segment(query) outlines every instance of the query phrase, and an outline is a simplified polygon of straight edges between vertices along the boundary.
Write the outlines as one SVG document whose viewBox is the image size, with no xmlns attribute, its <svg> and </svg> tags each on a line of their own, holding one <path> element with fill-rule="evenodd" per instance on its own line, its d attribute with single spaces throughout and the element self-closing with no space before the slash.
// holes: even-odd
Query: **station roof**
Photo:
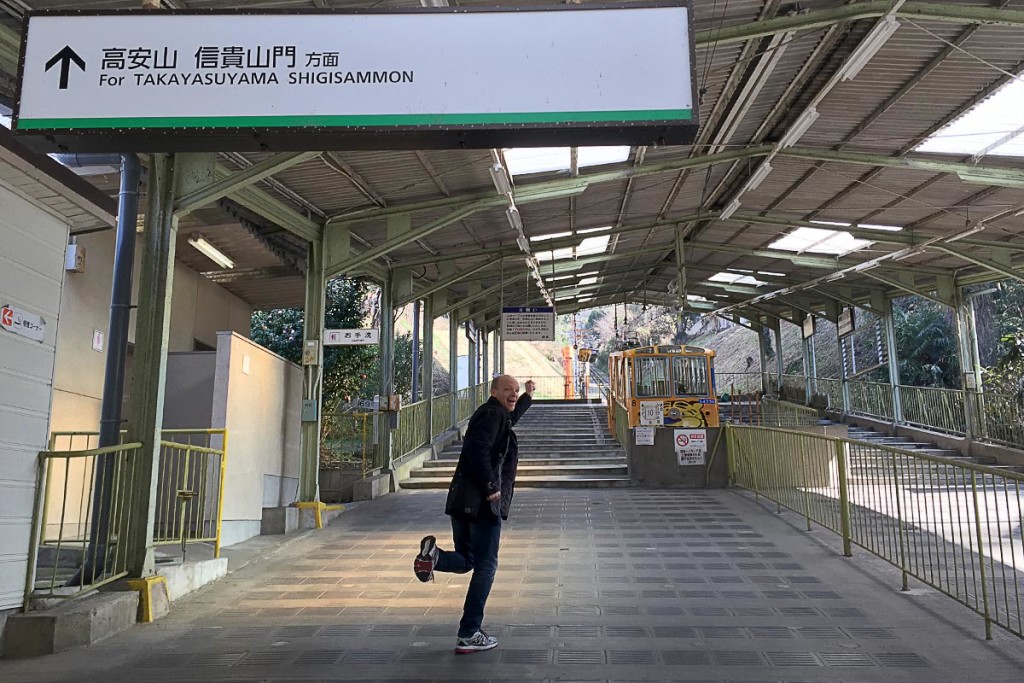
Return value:
<svg viewBox="0 0 1024 683">
<path fill-rule="evenodd" d="M 854 304 L 879 310 L 886 298 L 915 293 L 949 304 L 956 286 L 1018 276 L 1024 203 L 1021 156 L 1001 156 L 995 146 L 972 153 L 920 151 L 920 144 L 1016 79 L 1024 69 L 1024 3 L 996 0 L 944 3 L 824 0 L 805 4 L 773 0 L 693 1 L 701 128 L 693 146 L 630 147 L 608 164 L 585 165 L 593 150 L 576 148 L 562 152 L 566 164 L 559 169 L 511 175 L 526 241 L 522 244 L 490 171 L 496 162 L 513 171 L 519 152 L 506 150 L 316 151 L 306 154 L 220 154 L 223 175 L 272 170 L 271 174 L 182 219 L 178 257 L 259 309 L 302 304 L 307 237 L 322 234 L 328 243 L 347 229 L 359 258 L 330 261 L 330 272 L 381 278 L 389 269 L 413 285 L 405 300 L 440 291 L 461 316 L 492 322 L 500 305 L 543 305 L 544 300 L 525 258 L 529 252 L 559 313 L 626 301 L 673 305 L 764 321 L 774 317 L 797 322 L 809 312 L 835 319 L 840 306 Z M 420 1 L 385 2 L 164 0 L 164 6 L 182 9 L 420 7 Z M 0 0 L 12 20 L 28 9 L 136 9 L 139 1 Z M 11 97 L 20 27 L 9 20 L 0 41 L 0 87 Z M 219 269 L 184 241 L 197 231 L 236 261 L 234 269 Z M 413 231 L 389 243 L 387 220 L 409 215 Z M 113 190 L 116 177 L 90 176 L 100 189 Z M 496 2 L 457 0 L 460 7 L 498 6 Z M 522 0 L 519 7 L 552 4 Z"/>
</svg>

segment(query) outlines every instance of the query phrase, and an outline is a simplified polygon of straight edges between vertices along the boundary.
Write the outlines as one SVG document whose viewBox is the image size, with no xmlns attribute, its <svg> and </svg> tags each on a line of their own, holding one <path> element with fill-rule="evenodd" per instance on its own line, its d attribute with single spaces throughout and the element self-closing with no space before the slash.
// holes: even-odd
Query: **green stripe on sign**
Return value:
<svg viewBox="0 0 1024 683">
<path fill-rule="evenodd" d="M 565 112 L 532 112 L 510 113 L 384 115 L 318 115 L 296 116 L 159 117 L 47 118 L 23 118 L 18 120 L 17 130 L 98 129 L 220 128 L 349 127 L 448 126 L 620 122 L 664 121 L 692 121 L 692 109 L 670 109 L 665 110 Z"/>
</svg>

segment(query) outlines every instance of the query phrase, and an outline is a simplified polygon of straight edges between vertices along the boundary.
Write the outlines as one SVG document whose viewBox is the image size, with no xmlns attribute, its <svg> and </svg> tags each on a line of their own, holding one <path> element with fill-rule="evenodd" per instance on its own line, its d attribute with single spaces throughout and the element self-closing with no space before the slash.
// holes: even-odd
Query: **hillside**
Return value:
<svg viewBox="0 0 1024 683">
<path fill-rule="evenodd" d="M 760 372 L 760 357 L 756 334 L 744 327 L 733 325 L 724 330 L 699 336 L 689 339 L 687 343 L 716 350 L 716 372 L 721 373 Z M 815 351 L 819 376 L 836 376 L 840 363 L 838 346 L 833 325 L 819 323 L 815 339 Z M 795 325 L 783 324 L 782 329 L 783 358 L 785 371 L 799 373 L 802 356 L 800 331 Z M 775 361 L 769 361 L 769 371 L 775 371 Z M 748 368 L 748 358 L 752 360 Z"/>
</svg>

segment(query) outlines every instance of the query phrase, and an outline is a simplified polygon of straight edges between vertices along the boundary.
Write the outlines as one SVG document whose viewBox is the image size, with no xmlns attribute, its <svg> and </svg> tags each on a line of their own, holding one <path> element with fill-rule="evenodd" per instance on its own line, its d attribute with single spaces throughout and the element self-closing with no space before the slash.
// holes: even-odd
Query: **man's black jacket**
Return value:
<svg viewBox="0 0 1024 683">
<path fill-rule="evenodd" d="M 489 503 L 492 513 L 507 519 L 513 494 L 518 462 L 518 452 L 516 436 L 512 428 L 532 404 L 532 397 L 524 393 L 518 398 L 514 411 L 510 412 L 493 396 L 476 410 L 470 419 L 454 477 L 464 477 L 479 487 L 485 497 L 501 491 L 500 503 L 496 501 Z"/>
</svg>

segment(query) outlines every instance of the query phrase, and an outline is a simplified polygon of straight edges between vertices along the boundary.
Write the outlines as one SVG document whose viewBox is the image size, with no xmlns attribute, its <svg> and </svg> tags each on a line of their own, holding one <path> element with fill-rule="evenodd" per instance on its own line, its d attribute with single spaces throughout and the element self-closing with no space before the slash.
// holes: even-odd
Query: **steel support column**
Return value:
<svg viewBox="0 0 1024 683">
<path fill-rule="evenodd" d="M 782 394 L 782 390 L 784 366 L 783 355 L 781 331 L 781 320 L 775 319 L 772 328 L 775 336 L 776 346 L 776 356 L 777 380 L 775 389 L 776 395 L 781 398 Z"/>
<path fill-rule="evenodd" d="M 132 523 L 127 533 L 130 556 L 129 572 L 132 577 L 145 577 L 154 574 L 155 563 L 153 542 L 164 398 L 177 225 L 173 215 L 176 181 L 176 166 L 182 158 L 159 154 L 153 156 L 149 165 L 148 184 L 148 203 L 145 220 L 136 327 L 131 415 L 128 424 L 127 442 L 141 442 L 133 484 L 131 517 Z"/>
<path fill-rule="evenodd" d="M 394 391 L 394 357 L 395 353 L 394 334 L 394 291 L 393 274 L 389 270 L 387 278 L 380 285 L 380 332 L 379 355 L 380 380 L 379 389 L 382 404 Z M 398 416 L 388 412 L 380 412 L 378 416 L 378 451 L 383 470 L 390 473 L 392 462 L 392 429 Z"/>
<path fill-rule="evenodd" d="M 427 433 L 433 439 L 433 428 L 432 410 L 433 402 L 433 371 L 434 335 L 433 296 L 424 300 L 422 308 L 423 316 L 423 349 L 421 367 L 421 389 L 423 397 L 426 401 L 425 410 L 425 417 Z"/>
<path fill-rule="evenodd" d="M 481 352 L 482 370 L 479 382 L 486 382 L 489 378 L 489 332 L 484 330 L 481 340 Z"/>
<path fill-rule="evenodd" d="M 886 345 L 888 352 L 889 379 L 891 386 L 893 406 L 893 418 L 894 424 L 903 423 L 903 415 L 900 388 L 900 379 L 893 310 L 893 301 L 889 300 L 882 317 L 886 336 Z"/>
<path fill-rule="evenodd" d="M 457 428 L 459 420 L 458 413 L 458 324 L 456 311 L 449 312 L 449 365 L 451 412 L 452 427 Z"/>
<path fill-rule="evenodd" d="M 301 434 L 298 501 L 303 502 L 319 502 L 319 473 L 320 443 L 322 416 L 322 365 L 323 359 L 322 334 L 325 312 L 325 298 L 324 253 L 322 240 L 315 240 L 308 243 L 303 326 L 303 400 L 311 403 L 315 410 L 313 415 L 305 415 L 301 425 Z"/>
<path fill-rule="evenodd" d="M 411 398 L 412 403 L 419 401 L 420 387 L 420 327 L 421 305 L 419 300 L 416 300 L 413 304 L 412 340 Z"/>
<path fill-rule="evenodd" d="M 850 390 L 849 385 L 850 363 L 852 359 L 853 348 L 851 343 L 848 344 L 848 340 L 852 340 L 852 335 L 845 337 L 839 336 L 839 331 L 837 325 L 837 339 L 839 346 L 841 357 L 841 368 L 840 366 L 841 378 L 842 414 L 849 414 L 850 408 Z"/>
<path fill-rule="evenodd" d="M 980 358 L 976 328 L 976 318 L 973 301 L 969 296 L 964 296 L 962 287 L 957 286 L 954 291 L 954 295 L 959 355 L 961 370 L 961 388 L 964 394 L 966 438 L 970 441 L 984 434 L 981 422 L 983 406 L 972 400 L 972 396 L 980 396 L 982 392 L 982 384 Z"/>
</svg>

